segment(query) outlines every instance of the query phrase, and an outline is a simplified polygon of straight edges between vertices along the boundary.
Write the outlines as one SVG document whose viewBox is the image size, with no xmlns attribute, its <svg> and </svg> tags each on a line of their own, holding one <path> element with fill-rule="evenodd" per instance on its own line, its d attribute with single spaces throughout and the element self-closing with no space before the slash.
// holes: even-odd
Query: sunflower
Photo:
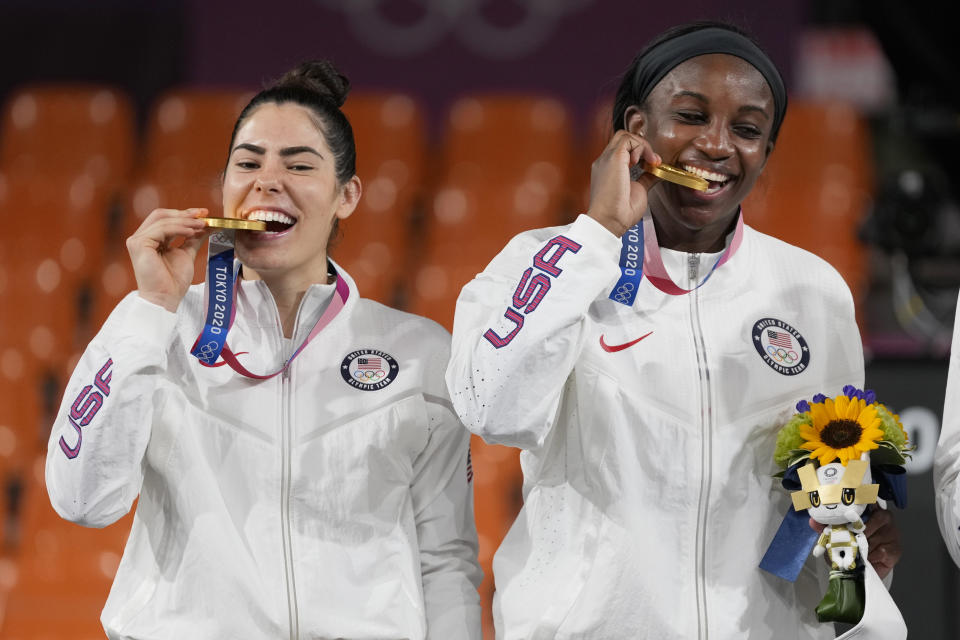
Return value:
<svg viewBox="0 0 960 640">
<path fill-rule="evenodd" d="M 863 398 L 840 395 L 835 400 L 827 398 L 809 405 L 812 424 L 800 424 L 800 434 L 805 441 L 800 447 L 810 451 L 810 458 L 819 458 L 821 466 L 837 459 L 845 466 L 849 460 L 859 458 L 861 453 L 878 447 L 878 441 L 883 439 L 884 434 L 881 428 L 881 419 L 874 404 L 868 405 Z"/>
</svg>

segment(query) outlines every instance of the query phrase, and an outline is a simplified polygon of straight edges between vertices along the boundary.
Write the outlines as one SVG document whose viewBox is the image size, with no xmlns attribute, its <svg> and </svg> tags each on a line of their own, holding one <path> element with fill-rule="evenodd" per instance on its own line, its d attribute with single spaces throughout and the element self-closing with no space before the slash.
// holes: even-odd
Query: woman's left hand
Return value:
<svg viewBox="0 0 960 640">
<path fill-rule="evenodd" d="M 902 549 L 899 531 L 891 511 L 886 509 L 875 508 L 871 511 L 869 519 L 865 524 L 865 533 L 869 546 L 869 552 L 868 559 L 881 579 L 885 578 L 899 560 L 902 554 Z"/>
</svg>

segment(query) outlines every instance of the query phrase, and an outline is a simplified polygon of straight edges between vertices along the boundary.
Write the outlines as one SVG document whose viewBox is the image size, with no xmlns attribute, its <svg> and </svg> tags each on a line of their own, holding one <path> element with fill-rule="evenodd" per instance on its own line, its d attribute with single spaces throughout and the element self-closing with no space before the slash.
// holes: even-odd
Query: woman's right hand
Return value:
<svg viewBox="0 0 960 640">
<path fill-rule="evenodd" d="M 631 179 L 630 168 L 641 163 L 659 165 L 662 161 L 643 137 L 620 129 L 612 137 L 605 149 L 592 165 L 590 192 L 590 202 L 587 214 L 597 220 L 618 237 L 622 236 L 626 231 L 640 221 L 647 207 L 647 192 L 658 179 L 650 173 L 644 173 L 636 180 Z"/>
<path fill-rule="evenodd" d="M 157 209 L 149 214 L 134 234 L 127 239 L 126 246 L 131 259 L 139 295 L 145 299 L 174 313 L 193 280 L 196 255 L 209 233 L 205 223 L 197 218 L 209 214 L 206 208 L 192 208 L 187 210 Z"/>
</svg>

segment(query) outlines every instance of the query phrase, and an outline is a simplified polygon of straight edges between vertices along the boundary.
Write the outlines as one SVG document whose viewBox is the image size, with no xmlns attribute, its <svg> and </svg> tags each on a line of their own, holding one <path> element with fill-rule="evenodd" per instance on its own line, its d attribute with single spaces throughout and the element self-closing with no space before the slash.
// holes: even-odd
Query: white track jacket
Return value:
<svg viewBox="0 0 960 640">
<path fill-rule="evenodd" d="M 66 519 L 91 527 L 107 526 L 125 514 L 139 495 L 132 530 L 101 619 L 110 638 L 298 639 L 480 638 L 479 570 L 468 459 L 468 434 L 451 409 L 443 381 L 449 346 L 449 334 L 433 322 L 359 298 L 354 283 L 340 270 L 350 287 L 346 305 L 283 374 L 263 382 L 243 377 L 226 366 L 206 367 L 188 353 L 204 323 L 203 286 L 192 286 L 175 315 L 132 294 L 119 304 L 85 352 L 68 385 L 50 438 L 46 470 L 47 488 L 55 510 Z M 243 281 L 238 296 L 236 319 L 227 342 L 247 370 L 264 375 L 278 370 L 305 337 L 334 294 L 333 285 L 314 285 L 301 303 L 294 341 L 284 341 L 272 296 L 262 281 Z"/>
<path fill-rule="evenodd" d="M 619 276 L 620 240 L 584 214 L 570 225 L 519 234 L 462 292 L 457 303 L 452 355 L 446 378 L 453 403 L 467 428 L 490 442 L 523 448 L 524 507 L 495 556 L 495 617 L 499 639 L 757 639 L 833 638 L 833 627 L 817 623 L 814 610 L 823 593 L 828 567 L 809 561 L 795 584 L 757 568 L 791 501 L 773 475 L 778 470 L 773 460 L 777 430 L 796 410 L 795 403 L 819 392 L 834 396 L 845 384 L 862 385 L 865 370 L 851 293 L 838 273 L 818 257 L 747 227 L 739 251 L 693 294 L 674 296 L 661 293 L 644 277 L 632 308 L 607 298 Z M 690 290 L 719 257 L 662 250 L 665 265 L 678 285 Z"/>
<path fill-rule="evenodd" d="M 955 563 L 960 567 L 960 314 L 955 319 L 943 414 L 943 422 L 934 460 L 934 479 L 936 512 L 941 533 L 947 548 Z M 960 298 L 958 299 L 958 313 L 960 313 Z"/>
</svg>

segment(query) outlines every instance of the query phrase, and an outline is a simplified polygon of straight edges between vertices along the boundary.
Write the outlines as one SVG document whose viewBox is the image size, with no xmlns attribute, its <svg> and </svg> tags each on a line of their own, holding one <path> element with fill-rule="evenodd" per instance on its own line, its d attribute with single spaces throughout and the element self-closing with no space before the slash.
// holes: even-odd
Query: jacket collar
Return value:
<svg viewBox="0 0 960 640">
<path fill-rule="evenodd" d="M 266 284 L 261 280 L 241 280 L 237 311 L 244 316 L 245 321 L 263 329 L 279 328 L 279 314 L 274 300 Z M 306 291 L 298 310 L 293 339 L 296 344 L 306 338 L 314 324 L 330 304 L 335 294 L 335 283 L 325 284 L 313 284 Z M 352 309 L 359 296 L 355 282 L 343 268 L 332 260 L 328 259 L 332 270 L 347 284 L 348 294 L 344 308 L 331 323 L 335 324 Z"/>
</svg>

